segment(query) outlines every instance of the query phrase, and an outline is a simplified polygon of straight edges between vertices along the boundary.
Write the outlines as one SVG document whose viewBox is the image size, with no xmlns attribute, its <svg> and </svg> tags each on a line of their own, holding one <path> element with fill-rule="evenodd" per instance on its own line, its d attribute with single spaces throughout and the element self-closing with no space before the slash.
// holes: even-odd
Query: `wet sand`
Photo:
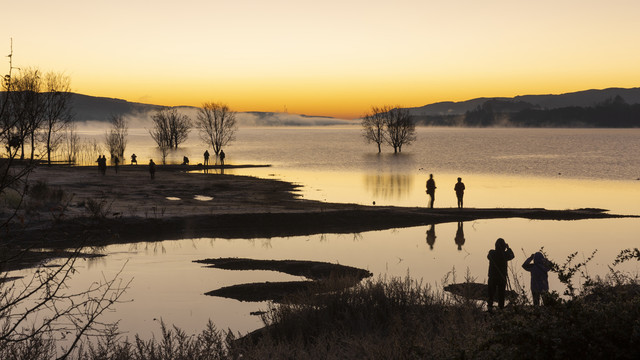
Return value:
<svg viewBox="0 0 640 360">
<path fill-rule="evenodd" d="M 197 166 L 170 165 L 157 167 L 155 179 L 151 179 L 146 165 L 126 165 L 120 167 L 117 175 L 111 166 L 105 176 L 99 173 L 97 167 L 40 166 L 28 177 L 31 184 L 44 181 L 50 189 L 61 189 L 66 195 L 65 204 L 31 201 L 29 211 L 21 213 L 11 225 L 11 239 L 41 247 L 70 247 L 146 241 L 205 237 L 228 238 L 262 238 L 305 235 L 323 233 L 356 233 L 366 231 L 481 219 L 514 218 L 569 220 L 614 217 L 627 217 L 598 209 L 555 210 L 537 209 L 510 209 L 506 208 L 478 209 L 399 207 L 328 203 L 301 199 L 296 191 L 296 185 L 278 180 L 210 173 L 193 173 L 186 170 L 198 170 Z"/>
</svg>

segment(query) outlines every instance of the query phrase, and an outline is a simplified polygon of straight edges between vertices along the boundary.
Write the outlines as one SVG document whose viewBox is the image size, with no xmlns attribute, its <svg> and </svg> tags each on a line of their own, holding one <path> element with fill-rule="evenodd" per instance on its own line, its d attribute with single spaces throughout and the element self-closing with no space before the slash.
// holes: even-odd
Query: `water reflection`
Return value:
<svg viewBox="0 0 640 360">
<path fill-rule="evenodd" d="M 366 174 L 364 178 L 365 187 L 368 192 L 373 195 L 375 199 L 392 200 L 407 198 L 412 190 L 414 176 L 403 174 Z"/>
<path fill-rule="evenodd" d="M 435 224 L 431 224 L 427 230 L 426 233 L 426 241 L 430 248 L 430 250 L 433 250 L 436 238 L 435 229 Z"/>
<path fill-rule="evenodd" d="M 439 235 L 446 240 L 444 246 L 434 249 L 436 238 L 435 225 L 351 234 L 323 234 L 282 238 L 261 238 L 250 240 L 234 240 L 206 238 L 131 244 L 114 244 L 104 248 L 105 257 L 78 262 L 77 272 L 68 284 L 72 288 L 87 288 L 97 277 L 114 276 L 124 267 L 123 278 L 134 280 L 126 296 L 134 301 L 118 304 L 114 312 L 105 315 L 104 321 L 120 321 L 119 329 L 148 336 L 155 329 L 153 319 L 161 318 L 190 332 L 200 331 L 209 318 L 220 328 L 231 328 L 235 331 L 251 331 L 263 325 L 260 319 L 249 314 L 267 307 L 264 303 L 248 303 L 202 295 L 207 291 L 241 283 L 296 281 L 299 277 L 268 271 L 233 271 L 206 268 L 192 261 L 198 259 L 232 257 L 271 260 L 286 259 L 329 262 L 365 269 L 377 276 L 392 276 L 403 277 L 408 274 L 429 284 L 439 284 L 451 269 L 467 270 L 480 282 L 486 282 L 487 261 L 486 255 L 498 236 L 507 239 L 517 256 L 513 263 L 514 279 L 527 284 L 528 276 L 519 265 L 532 253 L 543 247 L 551 260 L 560 261 L 575 251 L 588 254 L 598 248 L 596 260 L 588 265 L 591 276 L 603 276 L 609 272 L 608 266 L 623 248 L 637 247 L 638 219 L 604 219 L 573 221 L 534 221 L 523 219 L 502 219 L 467 222 L 467 234 L 464 234 L 464 223 L 448 223 L 438 224 Z M 630 262 L 617 269 L 633 275 L 640 271 L 638 262 Z M 550 288 L 561 293 L 564 289 L 555 276 L 549 275 Z M 470 231 L 473 241 L 466 243 L 466 237 Z M 10 275 L 25 275 L 27 270 Z M 606 246 L 600 242 L 603 238 L 608 239 Z M 453 237 L 456 248 L 449 242 Z"/>
<path fill-rule="evenodd" d="M 463 222 L 458 222 L 457 230 L 456 233 L 454 241 L 457 246 L 458 251 L 461 251 L 463 246 L 465 242 L 465 239 L 463 227 Z"/>
</svg>

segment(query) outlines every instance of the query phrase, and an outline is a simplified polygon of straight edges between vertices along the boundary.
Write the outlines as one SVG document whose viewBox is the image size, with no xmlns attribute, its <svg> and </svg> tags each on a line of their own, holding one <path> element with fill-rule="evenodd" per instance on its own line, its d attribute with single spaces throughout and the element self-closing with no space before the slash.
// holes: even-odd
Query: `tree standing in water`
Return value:
<svg viewBox="0 0 640 360">
<path fill-rule="evenodd" d="M 387 141 L 394 149 L 394 153 L 398 153 L 402 151 L 402 146 L 410 144 L 416 139 L 415 130 L 415 124 L 408 110 L 397 107 L 388 112 L 386 117 Z"/>
<path fill-rule="evenodd" d="M 181 114 L 174 108 L 165 108 L 152 115 L 153 130 L 149 130 L 150 134 L 157 144 L 160 149 L 166 148 L 169 149 L 177 149 L 180 143 L 182 143 L 187 140 L 189 132 L 191 128 L 191 120 L 187 115 Z"/>
<path fill-rule="evenodd" d="M 381 153 L 381 143 L 385 142 L 394 148 L 394 153 L 398 153 L 402 151 L 402 147 L 411 143 L 416 139 L 415 130 L 415 124 L 407 109 L 386 105 L 381 107 L 372 107 L 371 112 L 365 115 L 362 120 L 362 124 L 364 132 L 363 136 L 369 142 L 375 142 L 378 146 L 378 152 Z"/>
<path fill-rule="evenodd" d="M 112 158 L 118 157 L 119 158 L 124 158 L 124 154 L 127 142 L 126 138 L 128 134 L 128 125 L 126 120 L 123 115 L 112 115 L 110 119 L 111 127 L 110 131 L 105 134 L 105 141 L 110 154 Z"/>
<path fill-rule="evenodd" d="M 365 139 L 368 143 L 376 143 L 378 149 L 378 153 L 381 153 L 381 145 L 385 140 L 385 114 L 392 109 L 387 106 L 380 108 L 372 106 L 371 111 L 362 117 L 363 135 Z"/>
<path fill-rule="evenodd" d="M 203 104 L 198 113 L 196 121 L 196 125 L 204 142 L 211 145 L 216 156 L 218 156 L 222 148 L 235 139 L 235 133 L 237 130 L 236 117 L 236 113 L 229 108 L 227 104 L 210 102 Z"/>
</svg>

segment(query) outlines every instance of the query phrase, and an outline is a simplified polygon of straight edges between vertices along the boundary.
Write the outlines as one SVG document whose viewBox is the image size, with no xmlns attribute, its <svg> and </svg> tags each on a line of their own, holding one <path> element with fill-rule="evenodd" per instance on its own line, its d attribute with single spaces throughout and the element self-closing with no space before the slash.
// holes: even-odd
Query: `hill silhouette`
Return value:
<svg viewBox="0 0 640 360">
<path fill-rule="evenodd" d="M 600 90 L 595 89 L 561 94 L 533 95 L 526 95 L 511 97 L 484 97 L 458 102 L 440 102 L 418 107 L 409 108 L 412 115 L 419 116 L 454 115 L 460 115 L 464 114 L 468 111 L 474 110 L 488 101 L 494 101 L 506 103 L 526 103 L 535 108 L 542 109 L 553 109 L 565 107 L 590 107 L 614 98 L 620 96 L 627 104 L 640 104 L 640 88 L 609 88 Z"/>
<path fill-rule="evenodd" d="M 511 97 L 479 98 L 458 102 L 440 102 L 408 109 L 418 125 L 449 126 L 490 126 L 565 127 L 640 127 L 640 88 L 608 88 L 600 90 L 595 89 L 562 94 L 526 95 Z M 161 105 L 138 103 L 115 98 L 97 97 L 74 93 L 72 97 L 75 121 L 108 121 L 111 115 L 116 114 L 139 116 L 161 109 Z M 239 119 L 241 124 L 249 125 L 284 126 L 309 125 L 329 125 L 354 122 L 322 116 L 317 117 L 295 114 L 268 112 L 243 112 Z M 195 107 L 179 106 L 183 109 L 195 110 Z"/>
</svg>

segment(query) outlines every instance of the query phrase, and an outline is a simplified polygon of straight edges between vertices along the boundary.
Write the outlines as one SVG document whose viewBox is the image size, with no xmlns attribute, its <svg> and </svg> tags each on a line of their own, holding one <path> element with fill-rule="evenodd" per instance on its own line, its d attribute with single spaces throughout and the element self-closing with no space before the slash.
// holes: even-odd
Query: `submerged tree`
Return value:
<svg viewBox="0 0 640 360">
<path fill-rule="evenodd" d="M 191 127 L 191 120 L 187 115 L 181 114 L 174 108 L 165 108 L 152 115 L 153 129 L 148 131 L 157 144 L 159 148 L 173 149 L 177 149 L 180 144 L 187 140 Z"/>
<path fill-rule="evenodd" d="M 381 152 L 381 144 L 385 142 L 394 148 L 394 153 L 401 152 L 403 145 L 407 145 L 415 140 L 415 123 L 408 110 L 397 106 L 393 107 L 387 105 L 380 107 L 372 106 L 370 113 L 365 114 L 362 120 L 363 131 L 363 136 L 367 141 L 376 143 L 378 147 L 378 152 Z"/>
<path fill-rule="evenodd" d="M 196 122 L 196 125 L 204 142 L 211 145 L 217 157 L 220 152 L 220 150 L 230 142 L 235 140 L 235 132 L 237 131 L 236 118 L 236 113 L 229 108 L 226 104 L 209 102 L 204 104 L 199 110 Z"/>
<path fill-rule="evenodd" d="M 386 113 L 385 122 L 387 133 L 386 141 L 394 148 L 394 153 L 402 152 L 402 146 L 410 144 L 416 139 L 415 130 L 415 124 L 408 110 L 397 107 L 392 109 Z"/>
<path fill-rule="evenodd" d="M 117 157 L 122 160 L 124 157 L 124 153 L 126 146 L 126 138 L 128 134 L 128 125 L 126 120 L 123 115 L 112 115 L 110 119 L 111 127 L 108 133 L 105 134 L 105 140 L 109 153 L 112 158 Z"/>
<path fill-rule="evenodd" d="M 372 105 L 371 111 L 362 117 L 363 135 L 365 139 L 368 143 L 376 143 L 379 154 L 381 151 L 381 145 L 385 140 L 385 114 L 389 112 L 391 108 L 387 106 L 380 108 Z"/>
<path fill-rule="evenodd" d="M 153 129 L 149 130 L 150 135 L 156 143 L 161 153 L 162 157 L 162 163 L 165 164 L 167 155 L 171 146 L 171 138 L 170 134 L 168 117 L 166 115 L 162 110 L 157 113 L 152 115 Z"/>
</svg>

